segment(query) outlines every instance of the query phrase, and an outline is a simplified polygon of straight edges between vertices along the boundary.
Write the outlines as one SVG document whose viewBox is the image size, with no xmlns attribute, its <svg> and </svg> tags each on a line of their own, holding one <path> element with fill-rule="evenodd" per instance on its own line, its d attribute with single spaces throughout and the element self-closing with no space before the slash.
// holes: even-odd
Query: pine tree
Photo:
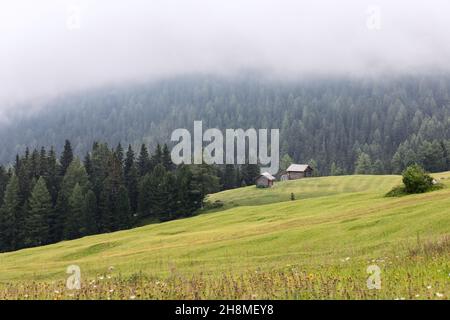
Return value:
<svg viewBox="0 0 450 320">
<path fill-rule="evenodd" d="M 293 163 L 293 159 L 288 155 L 290 154 L 284 154 L 282 158 L 281 157 L 280 170 L 285 170 Z"/>
<path fill-rule="evenodd" d="M 140 184 L 139 193 L 139 212 L 144 216 L 150 216 L 154 218 L 160 218 L 162 215 L 165 209 L 167 198 L 167 191 L 164 184 L 163 184 L 166 173 L 164 167 L 159 163 L 153 170 L 151 174 L 148 174 L 143 177 Z"/>
<path fill-rule="evenodd" d="M 39 177 L 40 167 L 40 157 L 39 152 L 35 149 L 33 149 L 29 162 L 30 177 L 33 178 L 37 178 Z"/>
<path fill-rule="evenodd" d="M 54 151 L 53 146 L 49 152 L 47 157 L 46 172 L 43 176 L 47 184 L 47 188 L 51 196 L 52 200 L 52 203 L 55 207 L 57 199 L 61 180 L 61 178 L 58 174 L 60 171 L 56 158 L 56 155 Z"/>
<path fill-rule="evenodd" d="M 44 177 L 48 175 L 48 162 L 47 153 L 44 147 L 42 147 L 40 151 L 39 158 L 39 165 L 38 176 L 40 176 Z"/>
<path fill-rule="evenodd" d="M 16 249 L 17 245 L 19 228 L 24 227 L 17 218 L 20 218 L 21 212 L 21 206 L 19 185 L 17 176 L 13 175 L 10 179 L 5 191 L 2 208 L 1 206 L 0 211 L 0 247 L 2 251 L 7 251 Z"/>
<path fill-rule="evenodd" d="M 103 189 L 100 195 L 99 204 L 99 222 L 98 226 L 101 232 L 109 232 L 117 230 L 118 226 L 115 224 L 116 220 L 116 215 L 115 217 L 117 203 L 120 187 L 124 185 L 124 180 L 122 166 L 114 152 L 111 155 L 107 165 L 108 169 L 108 175 L 103 183 Z"/>
<path fill-rule="evenodd" d="M 127 189 L 123 186 L 120 186 L 119 189 L 118 194 L 115 205 L 115 214 L 117 218 L 117 224 L 116 229 L 128 229 L 131 225 L 132 219 Z"/>
<path fill-rule="evenodd" d="M 135 162 L 135 157 L 131 145 L 129 145 L 124 164 L 124 173 L 125 185 L 127 189 L 130 205 L 131 210 L 134 214 L 137 212 L 138 202 L 138 173 Z"/>
<path fill-rule="evenodd" d="M 308 163 L 311 168 L 313 169 L 312 174 L 315 177 L 317 177 L 321 175 L 321 173 L 318 166 L 317 161 L 313 159 L 310 159 Z"/>
<path fill-rule="evenodd" d="M 145 176 L 146 174 L 150 172 L 150 167 L 151 167 L 149 154 L 147 148 L 143 143 L 137 160 L 137 167 L 140 178 L 141 177 Z"/>
<path fill-rule="evenodd" d="M 90 186 L 90 182 L 85 169 L 78 158 L 75 158 L 66 170 L 66 173 L 62 180 L 54 212 L 50 218 L 49 228 L 50 238 L 53 242 L 60 241 L 64 236 L 65 221 L 69 219 L 68 215 L 70 214 L 70 198 L 77 183 L 85 193 Z"/>
<path fill-rule="evenodd" d="M 84 214 L 85 214 L 84 218 L 85 234 L 88 235 L 96 234 L 98 232 L 97 223 L 98 218 L 97 205 L 97 200 L 95 194 L 92 190 L 89 189 L 86 194 L 85 198 L 84 209 Z"/>
<path fill-rule="evenodd" d="M 49 237 L 51 242 L 57 242 L 63 239 L 64 222 L 69 211 L 69 199 L 66 193 L 60 192 L 55 205 L 55 209 L 49 217 Z"/>
<path fill-rule="evenodd" d="M 63 239 L 74 239 L 83 235 L 86 234 L 85 216 L 85 201 L 82 188 L 79 183 L 76 183 L 68 200 L 69 205 L 68 208 L 68 212 L 65 217 L 64 226 Z"/>
<path fill-rule="evenodd" d="M 160 144 L 158 143 L 155 149 L 155 151 L 150 160 L 151 166 L 150 170 L 153 170 L 158 164 L 162 164 L 165 168 L 165 166 L 163 162 L 163 152 Z"/>
<path fill-rule="evenodd" d="M 0 207 L 2 207 L 4 198 L 5 191 L 9 181 L 9 177 L 8 173 L 4 168 L 4 167 L 0 165 Z"/>
<path fill-rule="evenodd" d="M 372 172 L 372 163 L 369 155 L 363 152 L 361 152 L 355 164 L 355 173 L 358 174 L 371 174 Z"/>
<path fill-rule="evenodd" d="M 379 159 L 377 159 L 373 164 L 372 173 L 375 174 L 379 175 L 384 173 L 384 169 L 382 161 Z"/>
<path fill-rule="evenodd" d="M 121 164 L 123 165 L 124 157 L 124 151 L 122 146 L 121 143 L 119 143 L 116 148 L 115 152 L 118 159 Z"/>
<path fill-rule="evenodd" d="M 46 186 L 45 180 L 41 176 L 38 180 L 32 191 L 29 203 L 29 211 L 26 218 L 25 227 L 26 232 L 24 237 L 26 246 L 39 246 L 48 243 L 49 231 L 48 221 L 50 213 L 52 209 L 51 197 Z"/>
<path fill-rule="evenodd" d="M 168 147 L 167 144 L 164 144 L 162 152 L 162 163 L 164 167 L 167 171 L 169 171 L 173 170 L 174 166 L 174 165 L 171 159 L 171 155 Z"/>
<path fill-rule="evenodd" d="M 66 140 L 65 143 L 63 152 L 60 159 L 60 164 L 61 166 L 60 171 L 60 175 L 63 176 L 65 175 L 66 171 L 71 163 L 72 163 L 73 159 L 74 158 L 72 149 L 71 144 L 69 140 Z"/>
<path fill-rule="evenodd" d="M 333 162 L 330 169 L 330 175 L 333 176 L 337 176 L 342 175 L 344 174 L 343 169 L 338 166 L 337 166 L 335 162 Z"/>
<path fill-rule="evenodd" d="M 29 198 L 33 187 L 32 183 L 33 179 L 32 173 L 30 169 L 30 162 L 29 155 L 24 156 L 26 157 L 20 160 L 20 163 L 19 170 L 16 172 L 19 184 L 20 196 L 22 206 Z"/>
<path fill-rule="evenodd" d="M 102 191 L 104 182 L 109 173 L 109 167 L 108 167 L 112 154 L 106 144 L 94 143 L 91 155 L 91 173 L 89 179 L 92 185 L 92 190 L 95 193 L 97 200 L 100 200 L 100 195 Z"/>
<path fill-rule="evenodd" d="M 259 165 L 255 164 L 243 164 L 241 167 L 241 172 L 244 182 L 245 180 L 245 185 L 251 185 L 255 184 L 255 179 L 260 175 L 261 171 Z"/>
<path fill-rule="evenodd" d="M 93 172 L 92 171 L 92 166 L 91 157 L 89 153 L 86 153 L 83 163 L 83 164 L 88 175 L 89 176 L 91 176 Z"/>
<path fill-rule="evenodd" d="M 71 196 L 72 191 L 76 184 L 79 184 L 84 193 L 90 185 L 89 178 L 85 169 L 81 162 L 77 157 L 72 162 L 67 169 L 62 181 L 61 186 L 61 190 L 60 192 L 66 194 L 67 198 Z"/>
</svg>

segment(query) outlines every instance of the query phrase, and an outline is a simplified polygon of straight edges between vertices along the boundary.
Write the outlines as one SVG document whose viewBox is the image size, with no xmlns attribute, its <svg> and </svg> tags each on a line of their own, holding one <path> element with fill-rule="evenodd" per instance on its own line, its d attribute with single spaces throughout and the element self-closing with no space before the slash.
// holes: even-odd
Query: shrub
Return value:
<svg viewBox="0 0 450 320">
<path fill-rule="evenodd" d="M 204 205 L 204 209 L 208 210 L 211 209 L 216 209 L 220 208 L 224 206 L 224 204 L 221 200 L 217 200 L 213 202 L 207 201 L 206 201 Z"/>
<path fill-rule="evenodd" d="M 406 195 L 405 187 L 403 186 L 396 186 L 390 191 L 386 194 L 386 197 L 399 197 L 405 195 Z"/>
<path fill-rule="evenodd" d="M 422 193 L 430 190 L 433 186 L 433 179 L 430 175 L 425 172 L 423 168 L 416 164 L 414 164 L 405 169 L 402 174 L 406 193 L 410 194 L 415 193 Z"/>
</svg>

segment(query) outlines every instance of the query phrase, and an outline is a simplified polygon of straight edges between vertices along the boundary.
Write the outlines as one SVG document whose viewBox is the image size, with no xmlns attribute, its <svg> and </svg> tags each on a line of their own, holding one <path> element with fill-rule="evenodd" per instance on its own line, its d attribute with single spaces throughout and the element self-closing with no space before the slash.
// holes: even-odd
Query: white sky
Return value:
<svg viewBox="0 0 450 320">
<path fill-rule="evenodd" d="M 317 0 L 313 1 L 265 0 L 90 0 L 83 1 L 47 0 L 0 0 L 0 115 L 14 102 L 35 99 L 69 91 L 106 84 L 196 72 L 231 74 L 247 69 L 258 70 L 283 77 L 302 76 L 313 74 L 371 74 L 378 72 L 395 72 L 448 71 L 450 67 L 450 0 L 415 1 Z"/>
</svg>

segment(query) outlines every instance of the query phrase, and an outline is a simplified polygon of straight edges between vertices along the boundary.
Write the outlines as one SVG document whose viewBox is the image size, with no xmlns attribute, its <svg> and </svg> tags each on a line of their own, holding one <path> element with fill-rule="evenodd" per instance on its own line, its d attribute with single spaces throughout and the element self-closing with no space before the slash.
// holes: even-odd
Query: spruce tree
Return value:
<svg viewBox="0 0 450 320">
<path fill-rule="evenodd" d="M 246 185 L 251 185 L 255 184 L 255 180 L 260 174 L 260 168 L 258 164 L 243 164 L 241 167 L 241 173 L 242 175 Z"/>
<path fill-rule="evenodd" d="M 48 164 L 47 153 L 44 147 L 42 147 L 40 151 L 39 158 L 39 165 L 38 176 L 40 176 L 44 177 L 48 175 Z"/>
<path fill-rule="evenodd" d="M 109 232 L 117 230 L 119 228 L 115 224 L 116 218 L 115 216 L 120 186 L 124 186 L 123 172 L 121 164 L 115 153 L 112 153 L 108 163 L 108 174 L 103 183 L 103 187 L 99 201 L 99 229 L 103 232 Z"/>
<path fill-rule="evenodd" d="M 84 221 L 85 231 L 86 235 L 90 235 L 95 234 L 98 232 L 97 224 L 98 216 L 97 218 L 98 213 L 97 204 L 97 200 L 94 192 L 93 191 L 89 189 L 86 194 L 85 196 L 84 211 L 85 216 L 84 217 Z"/>
<path fill-rule="evenodd" d="M 58 173 L 60 172 L 59 166 L 57 162 L 56 155 L 54 151 L 53 146 L 48 153 L 47 160 L 46 168 L 46 172 L 43 176 L 47 184 L 47 188 L 51 196 L 53 205 L 56 205 L 57 198 L 59 190 L 61 179 Z"/>
<path fill-rule="evenodd" d="M 61 156 L 60 161 L 61 168 L 60 169 L 60 175 L 63 176 L 65 175 L 66 171 L 71 163 L 72 163 L 73 159 L 74 158 L 72 149 L 71 144 L 69 140 L 66 140 L 65 142 L 64 149 Z"/>
<path fill-rule="evenodd" d="M 171 155 L 168 147 L 167 144 L 164 144 L 161 157 L 161 162 L 166 170 L 169 171 L 173 170 L 174 166 L 174 165 L 171 159 Z"/>
<path fill-rule="evenodd" d="M 355 173 L 358 174 L 371 174 L 372 172 L 372 163 L 369 155 L 363 152 L 361 152 L 355 164 Z"/>
<path fill-rule="evenodd" d="M 164 168 L 165 166 L 163 162 L 163 152 L 160 144 L 158 143 L 155 149 L 155 151 L 151 158 L 150 163 L 151 165 L 150 170 L 152 170 L 159 164 L 163 165 Z"/>
<path fill-rule="evenodd" d="M 39 152 L 35 149 L 32 150 L 34 151 L 32 151 L 29 163 L 30 175 L 31 178 L 35 178 L 37 179 L 40 175 L 40 156 Z"/>
<path fill-rule="evenodd" d="M 166 174 L 166 171 L 162 164 L 158 164 L 153 170 L 151 174 L 145 175 L 140 184 L 139 195 L 139 212 L 144 216 L 150 216 L 154 218 L 161 218 L 165 210 L 167 198 L 167 191 L 163 182 Z"/>
<path fill-rule="evenodd" d="M 2 207 L 4 198 L 5 191 L 8 184 L 9 178 L 8 172 L 4 169 L 4 167 L 0 165 L 0 207 Z"/>
<path fill-rule="evenodd" d="M 0 242 L 1 250 L 4 251 L 14 250 L 17 246 L 17 237 L 18 233 L 23 226 L 23 224 L 19 225 L 20 221 L 19 222 L 17 218 L 21 216 L 21 204 L 19 192 L 20 192 L 19 187 L 18 179 L 16 175 L 13 175 L 10 179 L 5 191 L 2 208 L 1 206 L 0 211 Z"/>
<path fill-rule="evenodd" d="M 52 210 L 51 197 L 47 189 L 44 178 L 40 177 L 33 189 L 29 202 L 29 209 L 25 223 L 25 228 L 26 232 L 24 237 L 24 241 L 27 246 L 39 246 L 48 243 L 49 237 L 49 228 L 48 224 L 49 216 Z"/>
<path fill-rule="evenodd" d="M 131 225 L 132 219 L 129 200 L 128 196 L 128 192 L 125 186 L 120 186 L 119 189 L 115 205 L 115 212 L 117 224 L 116 229 L 128 229 Z"/>
<path fill-rule="evenodd" d="M 124 163 L 124 175 L 125 185 L 127 189 L 131 210 L 134 214 L 137 210 L 138 196 L 138 173 L 135 162 L 134 153 L 132 149 L 131 145 L 129 145 L 128 149 Z"/>
<path fill-rule="evenodd" d="M 73 189 L 71 194 L 68 200 L 68 212 L 65 217 L 64 226 L 63 239 L 74 239 L 83 235 L 86 234 L 85 215 L 85 201 L 82 188 L 78 182 Z"/>
<path fill-rule="evenodd" d="M 121 143 L 119 143 L 116 148 L 115 152 L 118 159 L 121 164 L 123 165 L 124 157 L 124 151 L 122 146 Z"/>
<path fill-rule="evenodd" d="M 149 154 L 147 148 L 144 143 L 143 145 L 142 143 L 139 155 L 137 161 L 137 167 L 140 178 L 141 177 L 145 176 L 146 174 L 150 172 L 151 165 L 150 160 Z"/>
</svg>

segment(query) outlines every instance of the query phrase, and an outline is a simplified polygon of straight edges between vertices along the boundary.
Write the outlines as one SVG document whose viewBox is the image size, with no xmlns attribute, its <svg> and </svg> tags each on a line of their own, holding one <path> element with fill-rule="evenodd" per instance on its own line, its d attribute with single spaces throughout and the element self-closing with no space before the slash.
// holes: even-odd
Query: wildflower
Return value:
<svg viewBox="0 0 450 320">
<path fill-rule="evenodd" d="M 54 291 L 55 294 L 59 294 L 60 292 L 57 290 Z"/>
<path fill-rule="evenodd" d="M 111 279 L 111 276 L 109 275 L 106 276 L 108 277 L 106 278 Z"/>
<path fill-rule="evenodd" d="M 431 289 L 432 287 L 433 286 L 429 285 L 428 284 L 427 289 Z"/>
<path fill-rule="evenodd" d="M 110 289 L 109 291 L 110 293 L 114 292 L 114 289 Z"/>
<path fill-rule="evenodd" d="M 350 260 L 350 257 L 346 257 L 345 260 L 348 261 Z"/>
<path fill-rule="evenodd" d="M 416 299 L 417 298 L 421 296 L 418 294 L 415 295 Z"/>
<path fill-rule="evenodd" d="M 103 280 L 104 278 L 105 277 L 101 276 L 100 275 L 99 280 Z"/>
<path fill-rule="evenodd" d="M 134 295 L 130 296 L 130 299 L 134 300 L 136 297 L 137 296 Z"/>
<path fill-rule="evenodd" d="M 440 298 L 444 296 L 444 295 L 438 292 L 436 292 L 436 296 Z"/>
</svg>

